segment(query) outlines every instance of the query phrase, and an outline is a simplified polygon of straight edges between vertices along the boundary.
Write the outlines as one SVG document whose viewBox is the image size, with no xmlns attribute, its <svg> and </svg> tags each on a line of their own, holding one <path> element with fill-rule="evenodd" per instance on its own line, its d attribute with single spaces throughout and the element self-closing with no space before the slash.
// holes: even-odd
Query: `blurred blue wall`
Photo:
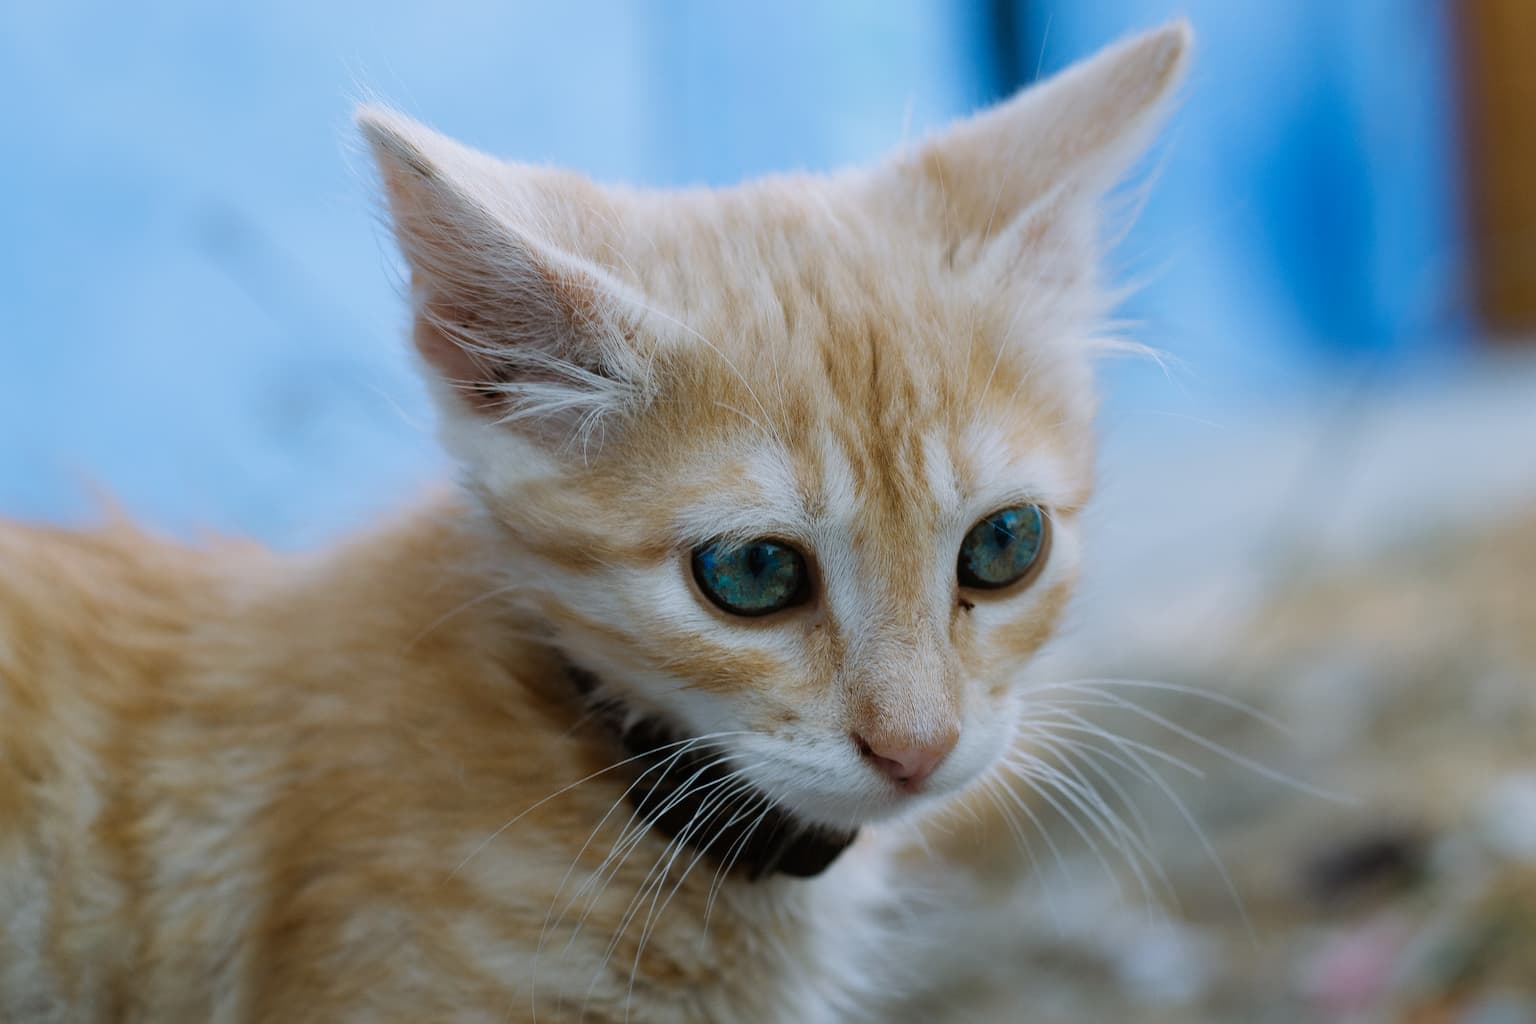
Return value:
<svg viewBox="0 0 1536 1024">
<path fill-rule="evenodd" d="M 1452 28 L 1444 0 L 1301 0 L 1285 3 L 1232 3 L 1225 0 L 1097 0 L 1093 3 L 1025 3 L 1029 41 L 1047 73 L 1123 33 L 1125 25 L 1150 25 L 1184 13 L 1200 33 L 1193 73 L 1169 141 L 1152 167 L 1150 200 L 1120 255 L 1126 274 L 1150 276 L 1150 287 L 1131 307 L 1146 323 L 1143 338 L 1181 356 L 1197 371 L 1234 387 L 1350 369 L 1383 372 L 1452 346 L 1466 330 Z"/>
<path fill-rule="evenodd" d="M 844 2 L 430 3 L 111 4 L 59 0 L 0 5 L 0 238 L 0 514 L 73 521 L 89 514 L 96 486 L 136 513 L 177 532 L 237 531 L 296 546 L 339 531 L 441 469 L 429 440 L 429 412 L 406 364 L 396 259 L 376 218 L 367 168 L 348 130 L 352 102 L 375 95 L 493 153 L 578 166 L 601 178 L 657 183 L 716 182 L 787 167 L 822 168 L 871 157 L 993 97 L 999 82 L 995 3 Z M 1224 402 L 1278 387 L 1300 387 L 1345 365 L 1381 366 L 1454 346 L 1459 300 L 1454 137 L 1443 22 L 1431 0 L 1256 4 L 1059 1 L 1015 5 L 1023 74 L 1053 70 L 1118 35 L 1187 9 L 1202 37 L 1188 102 L 1153 166 L 1153 198 L 1117 257 L 1126 273 L 1149 282 L 1133 304 L 1143 338 L 1183 358 L 1189 370 L 1171 387 L 1144 370 L 1115 381 L 1122 404 Z"/>
</svg>

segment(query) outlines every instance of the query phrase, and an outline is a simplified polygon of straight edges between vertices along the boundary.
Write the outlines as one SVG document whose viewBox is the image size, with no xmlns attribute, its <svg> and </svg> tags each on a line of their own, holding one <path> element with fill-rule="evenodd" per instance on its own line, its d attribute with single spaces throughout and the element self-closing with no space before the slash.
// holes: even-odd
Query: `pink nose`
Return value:
<svg viewBox="0 0 1536 1024">
<path fill-rule="evenodd" d="M 853 735 L 855 746 L 863 757 L 876 769 L 906 791 L 915 792 L 929 778 L 955 746 L 958 739 L 958 730 L 952 729 L 927 742 L 883 742 L 878 739 L 872 742 L 857 734 Z"/>
</svg>

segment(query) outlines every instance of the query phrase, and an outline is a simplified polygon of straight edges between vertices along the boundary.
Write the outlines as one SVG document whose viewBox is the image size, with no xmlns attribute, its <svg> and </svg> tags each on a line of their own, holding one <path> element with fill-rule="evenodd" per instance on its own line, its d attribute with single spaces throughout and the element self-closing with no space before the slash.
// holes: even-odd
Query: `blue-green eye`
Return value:
<svg viewBox="0 0 1536 1024">
<path fill-rule="evenodd" d="M 734 546 L 719 542 L 703 545 L 693 552 L 692 565 L 695 578 L 700 588 L 711 601 L 726 611 L 743 616 L 765 615 L 802 602 L 809 597 L 809 578 L 804 558 L 792 548 L 772 540 L 757 540 Z"/>
<path fill-rule="evenodd" d="M 988 516 L 973 526 L 962 542 L 958 560 L 958 576 L 961 586 L 986 589 L 995 589 L 1010 585 L 1025 577 L 1040 560 L 1046 545 L 1046 520 L 1040 508 L 1032 503 L 1000 510 Z"/>
</svg>

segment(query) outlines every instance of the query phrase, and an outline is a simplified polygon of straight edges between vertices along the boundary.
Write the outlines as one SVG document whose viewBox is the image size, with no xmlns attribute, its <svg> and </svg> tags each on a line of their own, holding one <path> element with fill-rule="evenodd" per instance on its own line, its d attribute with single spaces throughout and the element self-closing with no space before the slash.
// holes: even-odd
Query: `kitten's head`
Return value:
<svg viewBox="0 0 1536 1024">
<path fill-rule="evenodd" d="M 359 121 L 378 158 L 416 301 L 415 341 L 440 405 L 442 436 L 506 538 L 505 577 L 570 657 L 637 713 L 662 716 L 686 735 L 713 735 L 744 776 L 805 819 L 841 827 L 900 812 L 922 796 L 951 794 L 989 769 L 1013 739 L 1018 671 L 1053 630 L 1077 571 L 1079 514 L 1092 486 L 1091 360 L 1107 308 L 1097 276 L 1099 201 L 1143 148 L 1183 70 L 1189 31 L 1178 24 L 1123 43 L 879 165 L 831 176 L 770 178 L 723 190 L 654 192 L 600 187 L 573 173 L 501 162 L 458 145 L 393 112 L 365 108 Z"/>
</svg>

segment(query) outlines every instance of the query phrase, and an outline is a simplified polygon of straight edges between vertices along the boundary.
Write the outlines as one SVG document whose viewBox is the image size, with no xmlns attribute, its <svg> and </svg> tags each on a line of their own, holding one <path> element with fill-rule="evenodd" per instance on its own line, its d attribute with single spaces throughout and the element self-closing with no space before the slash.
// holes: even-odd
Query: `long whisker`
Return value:
<svg viewBox="0 0 1536 1024">
<path fill-rule="evenodd" d="M 600 877 L 611 860 L 613 865 L 607 876 L 588 899 L 586 907 L 575 926 L 562 955 L 568 955 L 589 916 L 606 890 L 633 853 L 641 844 L 641 840 L 652 831 L 653 822 L 645 819 L 634 831 L 627 844 L 616 843 L 598 870 L 566 905 L 556 922 L 558 923 L 596 878 Z M 603 958 L 594 970 L 583 1001 L 583 1012 L 617 945 L 632 918 L 637 901 L 648 887 L 652 872 L 646 872 L 645 881 L 630 902 L 622 922 L 607 947 Z M 708 765 L 696 772 L 665 802 L 658 814 L 664 813 L 678 801 L 692 794 L 730 780 L 730 776 L 710 782 L 696 790 L 692 789 L 692 783 L 714 766 Z M 658 861 L 666 856 L 679 837 L 671 836 L 663 845 L 658 857 Z M 721 758 L 716 764 L 727 759 Z"/>
<path fill-rule="evenodd" d="M 713 405 L 733 413 L 750 423 L 770 439 L 778 437 L 770 428 L 748 413 L 728 403 L 716 400 Z"/>
<path fill-rule="evenodd" d="M 1121 898 L 1125 896 L 1120 879 L 1111 865 L 1095 833 L 1102 827 L 1072 791 L 1069 784 L 1064 786 L 1062 772 L 1040 759 L 1029 755 L 1022 755 L 1021 760 L 1004 762 L 1004 766 L 1024 780 L 1044 784 L 1031 786 L 1032 792 L 1049 805 L 1083 841 Z M 1091 831 L 1078 819 L 1079 812 L 1096 831 Z"/>
<path fill-rule="evenodd" d="M 554 908 L 581 859 L 604 825 L 623 802 L 653 772 L 660 770 L 663 774 L 682 757 L 698 745 L 731 735 L 739 735 L 741 731 L 725 731 L 687 739 L 663 745 L 637 757 L 644 757 L 671 748 L 677 748 L 667 757 L 640 774 L 631 783 L 613 802 L 605 813 L 594 826 L 572 860 L 553 897 L 541 932 L 538 949 L 542 950 L 545 939 L 552 925 L 550 918 Z M 615 845 L 626 835 L 638 816 L 638 807 L 632 813 Z M 581 896 L 580 890 L 573 899 Z"/>
<path fill-rule="evenodd" d="M 997 810 L 1019 841 L 1029 859 L 1035 877 L 1059 935 L 1065 928 L 1052 891 L 1047 885 L 1033 846 L 1021 824 L 999 794 L 998 790 L 1017 799 L 1017 794 L 1012 793 L 1008 785 L 994 774 L 983 778 L 980 790 Z M 1031 813 L 1029 817 L 1048 845 L 1063 876 L 1071 879 L 1065 863 L 1049 834 L 1040 829 L 1038 819 Z"/>
<path fill-rule="evenodd" d="M 1086 766 L 1107 785 L 1132 819 L 1136 834 L 1142 838 L 1139 848 L 1163 886 L 1163 893 L 1176 909 L 1181 905 L 1176 888 L 1151 849 L 1151 829 L 1140 809 L 1120 781 L 1101 764 L 1101 758 L 1122 767 L 1138 778 L 1143 777 L 1127 761 L 1115 754 L 1083 741 L 1062 739 L 1070 749 L 1078 754 Z"/>
<path fill-rule="evenodd" d="M 638 911 L 646 893 L 654 890 L 648 922 L 652 919 L 665 880 L 676 860 L 680 857 L 697 830 L 706 824 L 715 807 L 745 786 L 745 781 L 734 775 L 729 775 L 700 786 L 693 791 L 693 796 L 711 789 L 715 791 L 694 812 L 692 816 L 648 872 L 624 919 L 625 926 Z"/>
<path fill-rule="evenodd" d="M 638 913 L 648 893 L 664 884 L 667 871 L 686 845 L 686 841 L 698 820 L 698 811 L 694 818 L 664 845 L 651 869 L 647 873 L 628 905 L 606 948 L 593 979 L 593 985 L 606 967 L 617 948 L 618 944 Z M 691 790 L 689 795 L 694 795 L 738 781 L 734 773 L 717 779 L 713 779 Z"/>
<path fill-rule="evenodd" d="M 1153 769 L 1137 750 L 1121 737 L 1107 730 L 1102 730 L 1101 735 L 1113 744 L 1126 757 L 1139 767 L 1147 779 L 1163 793 L 1198 840 L 1203 852 L 1216 870 L 1224 887 L 1238 912 L 1250 940 L 1256 942 L 1256 933 L 1244 901 L 1225 863 L 1187 805 L 1162 775 Z"/>
<path fill-rule="evenodd" d="M 640 812 L 638 806 L 634 809 L 604 859 L 563 906 L 558 916 L 554 916 L 555 907 L 581 859 L 606 822 L 635 789 L 653 772 L 660 770 L 664 776 L 669 768 L 698 745 L 726 736 L 739 735 L 740 731 L 724 731 L 665 744 L 637 757 L 676 747 L 672 754 L 644 771 L 613 801 L 608 810 L 592 829 L 572 860 L 551 899 L 535 950 L 532 983 L 530 987 L 530 1012 L 537 1018 L 538 976 L 539 965 L 550 932 L 561 924 L 574 905 L 596 884 L 583 912 L 574 927 L 561 955 L 568 956 L 586 921 L 607 888 L 652 826 L 650 821 L 643 821 L 636 827 Z M 697 769 L 657 811 L 658 815 L 664 813 L 687 795 L 691 783 L 717 765 L 728 762 L 730 756 L 724 755 Z"/>
<path fill-rule="evenodd" d="M 718 830 L 722 832 L 745 818 L 749 812 L 744 809 L 754 801 L 762 799 L 761 795 L 754 792 L 754 788 L 749 780 L 743 779 L 738 786 L 731 790 L 719 800 L 717 804 L 722 805 L 728 801 L 735 801 L 729 818 L 719 826 Z M 699 848 L 658 912 L 657 916 L 666 909 L 666 905 L 681 886 L 692 868 L 709 853 L 714 841 L 713 839 Z M 711 816 L 719 814 L 718 807 L 711 809 Z M 749 771 L 762 766 L 760 764 L 742 770 Z M 729 849 L 738 849 L 739 840 Z M 700 828 L 708 822 L 700 821 Z M 701 808 L 700 815 L 704 813 Z"/>
<path fill-rule="evenodd" d="M 654 896 L 644 925 L 630 974 L 626 999 L 626 1022 L 629 1015 L 629 1008 L 640 961 L 655 924 L 661 917 L 694 868 L 706 855 L 714 840 L 712 839 L 703 844 L 684 868 L 677 880 L 659 907 Z M 752 787 L 750 781 L 739 777 L 737 785 L 722 792 L 701 807 L 685 831 L 689 840 L 700 829 L 704 828 L 727 802 L 750 797 Z M 658 897 L 677 856 L 686 845 L 686 838 L 660 874 L 655 892 Z M 762 766 L 758 764 L 741 769 L 740 773 L 750 772 Z M 720 828 L 728 827 L 735 820 L 734 816 Z"/>
<path fill-rule="evenodd" d="M 1101 777 L 1126 808 L 1143 836 L 1150 836 L 1151 829 L 1135 803 L 1114 775 L 1101 766 L 1101 760 L 1120 768 L 1135 778 L 1151 783 L 1151 779 L 1120 754 L 1084 740 L 1061 736 L 1061 732 L 1069 730 L 1085 732 L 1097 736 L 1103 736 L 1105 731 L 1097 729 L 1082 729 L 1053 721 L 1049 729 L 1027 729 L 1028 734 L 1036 736 L 1045 735 L 1081 754 L 1085 763 Z"/>
<path fill-rule="evenodd" d="M 1180 770 L 1196 778 L 1206 778 L 1206 773 L 1195 765 L 1154 746 L 1111 733 L 1069 708 L 1076 706 L 1114 708 L 1115 704 L 1102 701 L 1077 701 L 1073 702 L 1059 702 L 1046 709 L 1045 713 L 1034 716 L 1034 720 L 1062 732 L 1080 732 L 1106 739 L 1110 739 L 1118 745 L 1124 745 Z"/>
<path fill-rule="evenodd" d="M 1103 677 L 1044 683 L 1033 685 L 1022 691 L 1021 696 L 1061 689 L 1070 689 L 1086 686 L 1101 688 L 1118 687 L 1174 693 L 1213 703 L 1244 714 L 1286 736 L 1295 736 L 1295 730 L 1283 721 L 1251 704 L 1218 691 L 1196 686 L 1158 681 L 1117 677 Z"/>
<path fill-rule="evenodd" d="M 1157 890 L 1142 869 L 1142 862 L 1146 863 L 1166 886 L 1171 889 L 1171 884 L 1141 834 L 1130 828 L 1070 757 L 1071 744 L 1040 735 L 1036 742 L 1057 755 L 1070 779 L 1058 779 L 1058 786 L 1064 790 L 1075 790 L 1088 805 L 1084 810 L 1105 834 L 1106 838 L 1117 846 L 1146 896 L 1149 914 L 1153 907 L 1152 900 Z M 1129 799 L 1124 790 L 1112 777 L 1098 769 L 1092 762 L 1087 762 L 1128 805 Z"/>
<path fill-rule="evenodd" d="M 1098 696 L 1131 713 L 1163 728 L 1264 778 L 1298 792 L 1334 803 L 1348 806 L 1357 803 L 1356 799 L 1314 786 L 1285 774 L 1262 763 L 1239 753 L 1128 699 L 1090 685 L 1080 685 L 1080 691 Z"/>
<path fill-rule="evenodd" d="M 1012 802 L 1015 808 L 1026 816 L 1045 842 L 1063 876 L 1071 877 L 1071 872 L 1064 857 L 1052 836 L 1051 830 L 1046 828 L 1032 807 L 1011 787 L 1002 784 L 1000 790 L 1001 794 Z"/>
<path fill-rule="evenodd" d="M 759 792 L 755 797 L 762 803 L 762 808 L 753 822 L 731 846 L 717 868 L 707 897 L 700 938 L 701 949 L 707 936 L 713 906 L 725 880 L 757 830 L 767 818 L 774 806 L 772 800 Z"/>
<path fill-rule="evenodd" d="M 604 860 L 567 902 L 553 925 L 557 928 L 570 909 L 595 883 L 598 887 L 587 900 L 586 907 L 578 919 L 565 947 L 567 955 L 608 885 L 617 877 L 629 857 L 653 828 L 653 821 L 667 813 L 680 802 L 705 788 L 693 789 L 694 783 L 712 769 L 729 761 L 729 754 L 721 757 L 700 767 L 673 793 L 665 800 L 649 819 L 641 819 L 637 808 Z"/>
<path fill-rule="evenodd" d="M 455 867 L 447 877 L 452 878 L 490 843 L 527 815 L 552 800 L 596 778 L 640 759 L 652 755 L 653 751 L 632 756 L 592 773 L 585 777 L 567 785 L 543 798 L 510 819 L 474 847 Z M 680 744 L 732 735 L 739 735 L 740 731 L 713 733 L 706 737 L 696 737 L 673 744 L 667 744 L 655 749 L 660 750 Z"/>
<path fill-rule="evenodd" d="M 466 611 L 487 601 L 510 594 L 526 588 L 523 583 L 500 586 L 469 599 L 439 616 L 411 637 L 401 648 L 401 653 L 408 652 L 429 635 L 452 619 Z M 528 639 L 545 639 L 542 635 L 523 630 Z"/>
</svg>

